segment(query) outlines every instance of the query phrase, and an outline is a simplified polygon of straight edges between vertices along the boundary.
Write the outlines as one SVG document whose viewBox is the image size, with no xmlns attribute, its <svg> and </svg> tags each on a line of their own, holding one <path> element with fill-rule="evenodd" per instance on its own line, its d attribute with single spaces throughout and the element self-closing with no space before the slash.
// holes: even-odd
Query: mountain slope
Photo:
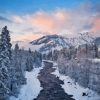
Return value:
<svg viewBox="0 0 100 100">
<path fill-rule="evenodd" d="M 26 42 L 22 41 L 13 42 L 13 46 L 14 45 L 17 43 L 19 44 L 20 48 L 23 48 L 28 50 L 30 47 L 32 51 L 37 50 L 43 53 L 53 50 L 57 49 L 58 50 L 62 49 L 63 48 L 68 48 L 72 46 L 77 47 L 80 45 L 89 44 L 90 44 L 90 45 L 94 43 L 95 40 L 97 42 L 95 43 L 100 43 L 100 39 L 98 37 L 97 40 L 90 36 L 91 35 L 87 32 L 85 33 L 80 33 L 76 36 L 78 37 L 71 38 L 58 35 L 47 35 L 40 38 L 36 40 L 32 41 L 31 42 L 27 41 Z"/>
<path fill-rule="evenodd" d="M 48 36 L 43 36 L 43 37 L 34 41 L 30 42 L 32 45 L 39 45 L 44 44 L 39 50 L 40 52 L 44 52 L 49 50 L 58 49 L 64 48 L 68 48 L 72 45 L 68 42 L 66 41 L 68 41 L 67 38 L 61 37 L 63 36 L 55 35 L 46 35 Z"/>
<path fill-rule="evenodd" d="M 68 48 L 72 46 L 78 47 L 79 45 L 88 44 L 92 44 L 94 40 L 95 39 L 91 37 L 88 32 L 84 33 L 80 33 L 76 36 L 78 37 L 70 38 L 66 37 L 68 38 L 58 35 L 50 35 L 44 36 L 38 39 L 31 42 L 30 43 L 30 44 L 35 45 L 39 45 L 43 44 L 39 50 L 40 52 L 44 52 L 50 50 L 55 49 Z"/>
<path fill-rule="evenodd" d="M 95 44 L 99 46 L 100 46 L 100 37 L 97 37 L 95 40 Z"/>
</svg>

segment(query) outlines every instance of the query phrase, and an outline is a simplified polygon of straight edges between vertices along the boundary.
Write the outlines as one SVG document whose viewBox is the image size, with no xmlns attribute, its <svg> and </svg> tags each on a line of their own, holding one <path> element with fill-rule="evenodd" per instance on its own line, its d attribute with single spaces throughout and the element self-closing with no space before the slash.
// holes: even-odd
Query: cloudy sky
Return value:
<svg viewBox="0 0 100 100">
<path fill-rule="evenodd" d="M 21 40 L 33 40 L 38 38 L 44 35 L 55 34 L 57 34 L 67 36 L 77 36 L 77 33 L 89 31 L 92 35 L 96 36 L 100 36 L 100 0 L 0 0 L 0 32 L 4 25 L 7 25 L 10 31 L 12 39 L 12 41 Z"/>
</svg>

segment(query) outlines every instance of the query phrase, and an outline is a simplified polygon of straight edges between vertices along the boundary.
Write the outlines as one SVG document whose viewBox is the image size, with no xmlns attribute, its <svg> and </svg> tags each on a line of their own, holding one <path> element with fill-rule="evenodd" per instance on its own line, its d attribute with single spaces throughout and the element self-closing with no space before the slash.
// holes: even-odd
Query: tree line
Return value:
<svg viewBox="0 0 100 100">
<path fill-rule="evenodd" d="M 43 54 L 43 59 L 49 60 L 53 60 L 53 61 L 57 62 L 58 66 L 57 66 L 59 70 L 60 73 L 66 75 L 70 77 L 74 80 L 75 84 L 77 83 L 86 88 L 88 87 L 89 88 L 99 93 L 100 93 L 100 61 L 95 61 L 95 59 L 100 59 L 100 53 L 98 45 L 97 46 L 94 42 L 93 44 L 87 44 L 81 45 L 77 48 L 75 47 L 64 48 L 58 51 L 59 50 L 50 51 L 49 53 L 45 54 Z"/>
<path fill-rule="evenodd" d="M 10 48 L 12 47 L 11 41 L 10 34 L 7 28 L 7 26 L 5 26 L 2 30 L 0 37 L 0 100 L 8 100 L 10 96 L 15 96 L 17 97 L 19 92 L 19 88 L 20 90 L 21 85 L 26 84 L 25 73 L 27 71 L 32 71 L 34 67 L 40 67 L 42 62 L 42 57 L 41 53 L 40 53 L 36 51 L 33 52 L 29 47 L 29 50 L 20 49 L 18 45 L 19 44 L 16 44 L 14 49 Z"/>
</svg>

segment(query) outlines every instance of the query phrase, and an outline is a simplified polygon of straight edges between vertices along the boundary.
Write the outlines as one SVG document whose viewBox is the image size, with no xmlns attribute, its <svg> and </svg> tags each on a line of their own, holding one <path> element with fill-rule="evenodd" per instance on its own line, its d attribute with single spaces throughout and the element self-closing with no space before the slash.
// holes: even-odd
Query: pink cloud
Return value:
<svg viewBox="0 0 100 100">
<path fill-rule="evenodd" d="M 99 31 L 100 33 L 100 15 L 99 15 L 95 17 L 94 18 L 92 23 L 93 25 L 91 30 L 95 33 L 97 33 L 97 35 L 100 35 Z"/>
<path fill-rule="evenodd" d="M 44 12 L 39 12 L 35 14 L 31 17 L 30 22 L 33 26 L 39 29 L 39 31 L 45 32 L 54 33 L 54 34 L 59 32 L 64 26 L 65 24 L 65 20 L 66 22 L 69 16 L 63 11 L 57 11 L 50 13 L 51 14 Z"/>
<path fill-rule="evenodd" d="M 13 35 L 13 40 L 12 41 L 18 40 L 17 41 L 23 40 L 27 40 L 32 41 L 41 37 L 42 36 L 44 35 L 31 33 L 26 33 L 24 34 L 18 34 L 14 36 Z"/>
<path fill-rule="evenodd" d="M 67 34 L 71 34 L 73 36 L 80 32 L 87 31 L 93 32 L 93 35 L 97 35 L 100 36 L 100 15 L 99 17 L 97 13 L 94 13 L 90 12 L 91 5 L 83 5 L 80 7 L 72 10 L 60 9 L 55 9 L 57 10 L 46 12 L 48 11 L 38 11 L 32 14 L 28 14 L 21 16 L 13 16 L 13 21 L 16 23 L 12 26 L 15 32 L 16 29 L 16 33 L 23 33 L 25 32 L 25 34 L 23 35 L 20 34 L 20 39 L 28 39 L 32 40 L 37 38 L 41 36 L 41 33 L 45 35 L 46 34 L 58 34 L 62 35 L 62 34 L 66 35 Z M 34 34 L 34 32 L 38 32 L 38 34 Z M 27 31 L 23 31 L 24 30 L 25 30 L 28 29 Z M 33 30 L 28 30 L 31 29 Z"/>
</svg>

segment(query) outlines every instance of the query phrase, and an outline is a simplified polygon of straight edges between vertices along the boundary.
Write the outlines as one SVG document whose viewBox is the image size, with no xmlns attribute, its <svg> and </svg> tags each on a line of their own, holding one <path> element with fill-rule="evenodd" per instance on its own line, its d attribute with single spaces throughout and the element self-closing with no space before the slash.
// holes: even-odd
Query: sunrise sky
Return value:
<svg viewBox="0 0 100 100">
<path fill-rule="evenodd" d="M 57 34 L 67 36 L 77 36 L 77 33 L 87 31 L 92 32 L 92 35 L 96 36 L 100 36 L 100 0 L 0 0 L 0 31 L 3 26 L 7 25 L 10 31 L 12 39 L 12 41 L 27 40 L 33 40 L 38 38 L 44 35 L 55 34 Z"/>
</svg>

